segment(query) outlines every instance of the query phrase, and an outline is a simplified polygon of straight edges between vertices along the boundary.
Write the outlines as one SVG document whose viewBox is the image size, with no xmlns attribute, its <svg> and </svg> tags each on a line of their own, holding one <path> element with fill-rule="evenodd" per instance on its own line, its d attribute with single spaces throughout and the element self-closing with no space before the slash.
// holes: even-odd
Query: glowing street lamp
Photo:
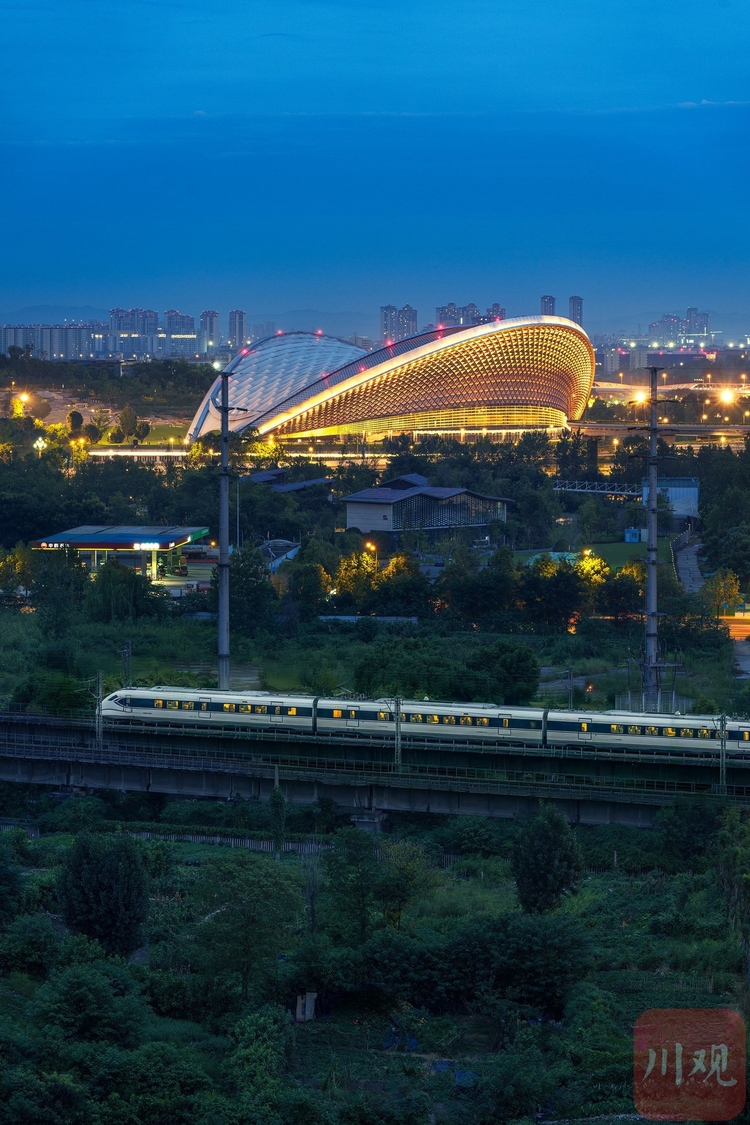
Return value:
<svg viewBox="0 0 750 1125">
<path fill-rule="evenodd" d="M 47 443 L 41 436 L 33 443 L 33 447 L 38 451 L 38 455 L 41 460 L 42 453 L 47 447 Z"/>
<path fill-rule="evenodd" d="M 377 545 L 374 543 L 369 541 L 365 543 L 366 549 L 374 553 L 376 569 L 376 573 L 378 570 L 378 558 Z"/>
<path fill-rule="evenodd" d="M 734 401 L 734 395 L 731 390 L 726 389 L 721 392 L 720 397 L 721 402 L 725 404 L 732 404 Z"/>
</svg>

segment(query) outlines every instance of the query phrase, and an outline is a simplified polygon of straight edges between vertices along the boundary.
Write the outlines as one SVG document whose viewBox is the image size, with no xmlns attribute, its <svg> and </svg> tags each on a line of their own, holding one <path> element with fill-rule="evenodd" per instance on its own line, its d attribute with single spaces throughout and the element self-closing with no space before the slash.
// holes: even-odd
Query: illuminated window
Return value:
<svg viewBox="0 0 750 1125">
<path fill-rule="evenodd" d="M 456 720 L 455 716 L 445 715 L 447 716 L 443 716 L 443 724 L 448 725 L 456 725 Z"/>
<path fill-rule="evenodd" d="M 750 741 L 750 731 L 743 731 L 742 734 L 742 740 L 745 741 Z"/>
<path fill-rule="evenodd" d="M 252 706 L 248 704 L 239 704 L 239 712 L 248 714 L 252 712 Z"/>
<path fill-rule="evenodd" d="M 297 710 L 296 706 L 291 706 L 287 708 L 287 715 L 290 716 L 296 716 L 297 714 Z"/>
<path fill-rule="evenodd" d="M 680 732 L 680 736 L 684 738 L 692 738 L 694 733 L 692 728 L 682 728 Z"/>
<path fill-rule="evenodd" d="M 489 726 L 489 717 L 480 717 L 476 719 L 476 725 L 479 726 L 485 726 L 485 727 Z M 507 720 L 504 721 L 507 722 Z"/>
<path fill-rule="evenodd" d="M 426 722 L 429 724 L 439 724 L 439 716 L 435 714 L 428 714 L 426 717 Z"/>
<path fill-rule="evenodd" d="M 350 709 L 348 712 L 348 716 L 349 720 L 354 720 L 358 718 L 358 712 L 354 709 Z"/>
<path fill-rule="evenodd" d="M 423 721 L 422 714 L 418 713 L 413 713 L 409 715 L 409 721 L 413 723 L 420 723 Z"/>
<path fill-rule="evenodd" d="M 581 732 L 588 732 L 589 726 L 588 722 L 581 722 L 580 724 L 580 728 Z"/>
<path fill-rule="evenodd" d="M 377 716 L 378 720 L 383 721 L 390 721 L 392 717 L 391 713 L 387 711 L 378 711 Z"/>
<path fill-rule="evenodd" d="M 625 730 L 624 725 L 618 724 L 611 724 L 610 728 L 611 734 L 624 734 Z"/>
<path fill-rule="evenodd" d="M 256 705 L 254 709 L 256 714 L 268 714 L 268 705 Z"/>
<path fill-rule="evenodd" d="M 705 728 L 699 728 L 697 731 L 698 738 L 706 739 L 711 738 L 711 733 L 709 729 Z"/>
<path fill-rule="evenodd" d="M 504 728 L 510 728 L 510 718 L 504 717 L 501 721 L 501 726 Z M 479 719 L 477 725 L 488 725 L 488 721 L 480 721 Z"/>
<path fill-rule="evenodd" d="M 237 708 L 236 704 L 232 703 L 223 703 L 223 712 L 235 712 Z"/>
<path fill-rule="evenodd" d="M 628 735 L 642 735 L 642 730 L 640 726 L 628 726 Z"/>
<path fill-rule="evenodd" d="M 658 736 L 659 732 L 659 728 L 655 726 L 649 725 L 651 726 L 646 726 L 645 731 L 646 735 L 651 737 Z"/>
<path fill-rule="evenodd" d="M 465 726 L 472 726 L 472 718 L 469 716 L 460 716 L 460 725 Z"/>
<path fill-rule="evenodd" d="M 401 722 L 406 722 L 407 720 L 407 715 L 405 712 L 401 712 L 400 718 Z"/>
<path fill-rule="evenodd" d="M 343 711 L 340 709 L 334 709 L 332 715 L 333 718 L 337 719 L 341 719 L 343 716 Z"/>
<path fill-rule="evenodd" d="M 276 715 L 280 715 L 282 714 L 282 710 L 281 706 L 278 705 L 274 707 L 273 713 Z"/>
<path fill-rule="evenodd" d="M 194 710 L 196 704 L 192 701 L 182 701 L 181 708 L 185 710 Z"/>
<path fill-rule="evenodd" d="M 163 708 L 164 704 L 162 699 L 154 699 L 153 702 L 153 706 L 156 708 Z"/>
<path fill-rule="evenodd" d="M 202 702 L 200 706 L 201 711 L 206 711 L 210 710 L 210 706 L 208 702 Z"/>
<path fill-rule="evenodd" d="M 179 701 L 175 700 L 166 700 L 166 708 L 169 709 L 175 709 L 175 710 L 179 708 Z"/>
<path fill-rule="evenodd" d="M 676 729 L 671 727 L 662 728 L 662 734 L 667 737 L 676 737 L 677 733 Z"/>
</svg>

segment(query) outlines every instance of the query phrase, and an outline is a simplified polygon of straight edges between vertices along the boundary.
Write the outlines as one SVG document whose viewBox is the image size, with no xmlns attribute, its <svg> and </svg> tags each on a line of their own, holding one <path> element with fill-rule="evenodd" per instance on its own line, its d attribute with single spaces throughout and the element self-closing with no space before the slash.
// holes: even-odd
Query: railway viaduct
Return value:
<svg viewBox="0 0 750 1125">
<path fill-rule="evenodd" d="M 401 761 L 397 763 L 391 739 L 260 732 L 227 731 L 104 723 L 98 730 L 94 720 L 7 713 L 0 714 L 0 779 L 66 788 L 159 792 L 178 796 L 229 799 L 267 798 L 277 781 L 289 801 L 304 803 L 326 797 L 364 817 L 396 810 L 509 817 L 534 810 L 541 799 L 554 800 L 573 823 L 617 823 L 649 827 L 656 811 L 681 796 L 720 795 L 718 755 L 660 754 L 574 746 L 552 750 L 528 746 L 483 747 L 481 751 L 458 740 L 438 751 L 429 740 L 403 739 Z M 750 762 L 728 763 L 726 798 L 750 807 Z"/>
</svg>

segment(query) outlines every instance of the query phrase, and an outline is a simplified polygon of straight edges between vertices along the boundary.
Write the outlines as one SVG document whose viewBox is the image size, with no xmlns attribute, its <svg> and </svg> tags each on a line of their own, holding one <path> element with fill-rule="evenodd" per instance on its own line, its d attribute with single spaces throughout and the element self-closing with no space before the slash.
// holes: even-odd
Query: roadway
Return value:
<svg viewBox="0 0 750 1125">
<path fill-rule="evenodd" d="M 540 799 L 554 799 L 574 822 L 649 825 L 657 808 L 683 796 L 718 793 L 719 762 L 715 753 L 672 755 L 639 751 L 602 751 L 579 745 L 553 750 L 526 746 L 478 747 L 459 741 L 437 749 L 431 740 L 403 739 L 402 762 L 398 763 L 390 739 L 288 734 L 277 730 L 253 733 L 185 728 L 166 730 L 154 725 L 105 724 L 99 736 L 91 720 L 4 713 L 0 715 L 0 779 L 69 788 L 145 791 L 219 799 L 268 797 L 277 780 L 289 801 L 309 804 L 326 795 L 345 808 L 367 812 L 416 811 L 510 817 L 535 810 Z M 729 798 L 750 807 L 750 761 L 733 765 L 727 772 Z"/>
</svg>

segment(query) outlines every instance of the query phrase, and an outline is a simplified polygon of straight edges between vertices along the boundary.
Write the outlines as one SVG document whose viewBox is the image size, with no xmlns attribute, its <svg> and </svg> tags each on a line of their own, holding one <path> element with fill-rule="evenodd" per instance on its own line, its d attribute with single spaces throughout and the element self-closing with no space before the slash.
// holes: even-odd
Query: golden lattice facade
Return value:
<svg viewBox="0 0 750 1125">
<path fill-rule="evenodd" d="M 236 428 L 254 427 L 262 434 L 286 439 L 365 434 L 372 438 L 402 432 L 442 433 L 503 432 L 531 429 L 556 430 L 581 417 L 594 381 L 595 357 L 589 338 L 579 325 L 563 318 L 544 316 L 501 321 L 467 328 L 436 330 L 361 356 L 335 370 L 324 372 L 306 383 L 298 375 L 285 383 L 286 396 L 275 402 L 264 401 L 262 411 L 248 411 Z M 237 391 L 241 393 L 241 360 L 236 369 Z M 300 340 L 295 338 L 295 362 L 299 364 Z M 202 426 L 194 425 L 191 436 L 198 436 Z M 281 356 L 284 344 L 276 341 L 277 350 Z M 251 356 L 256 371 L 260 361 Z"/>
</svg>

